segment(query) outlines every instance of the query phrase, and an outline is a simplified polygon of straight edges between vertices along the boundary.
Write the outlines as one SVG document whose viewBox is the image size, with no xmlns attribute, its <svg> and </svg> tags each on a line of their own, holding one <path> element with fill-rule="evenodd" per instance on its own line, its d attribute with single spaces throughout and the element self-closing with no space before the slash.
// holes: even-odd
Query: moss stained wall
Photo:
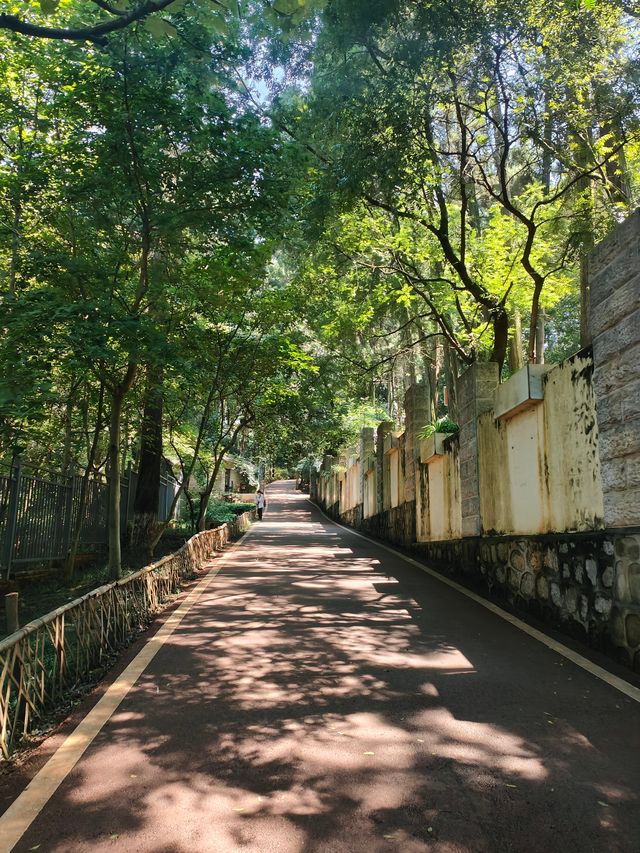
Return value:
<svg viewBox="0 0 640 853">
<path fill-rule="evenodd" d="M 593 364 L 590 352 L 581 353 L 550 369 L 543 379 L 544 398 L 517 412 L 513 417 L 496 419 L 492 410 L 478 417 L 478 464 L 479 468 L 481 531 L 489 533 L 524 534 L 596 530 L 603 528 L 603 505 L 595 401 L 591 379 Z"/>
</svg>

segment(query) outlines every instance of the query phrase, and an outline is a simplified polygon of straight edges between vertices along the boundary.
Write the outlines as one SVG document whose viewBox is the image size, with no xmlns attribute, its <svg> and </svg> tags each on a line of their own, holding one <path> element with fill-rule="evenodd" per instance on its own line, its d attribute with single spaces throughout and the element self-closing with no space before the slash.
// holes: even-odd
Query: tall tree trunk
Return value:
<svg viewBox="0 0 640 853">
<path fill-rule="evenodd" d="M 217 442 L 214 446 L 214 467 L 205 490 L 201 495 L 197 527 L 198 531 L 202 531 L 206 529 L 206 510 L 217 478 L 226 453 L 234 446 L 239 434 L 253 419 L 253 415 L 247 416 L 242 417 L 229 417 L 229 421 L 236 424 L 231 431 L 231 427 L 220 435 Z"/>
<path fill-rule="evenodd" d="M 114 387 L 111 394 L 111 407 L 109 431 L 109 441 L 107 461 L 108 467 L 108 535 L 109 557 L 109 572 L 112 579 L 117 581 L 121 576 L 121 526 L 120 515 L 121 493 L 120 446 L 120 432 L 124 399 L 133 382 L 137 366 L 130 364 L 123 380 Z"/>
<path fill-rule="evenodd" d="M 120 450 L 120 432 L 123 401 L 123 395 L 119 393 L 114 393 L 111 398 L 111 408 L 107 467 L 108 475 L 108 529 L 109 569 L 110 577 L 114 580 L 121 578 L 121 532 L 120 515 L 121 493 Z"/>
<path fill-rule="evenodd" d="M 191 494 L 189 490 L 185 489 L 184 492 L 185 499 L 186 499 L 189 511 L 191 531 L 196 531 L 196 515 L 194 502 Z"/>
<path fill-rule="evenodd" d="M 582 226 L 582 241 L 580 265 L 580 341 L 583 348 L 591 343 L 589 327 L 590 321 L 590 297 L 587 260 L 589 252 L 594 248 L 594 229 L 593 222 L 594 204 L 593 189 L 587 178 L 581 178 L 576 184 L 575 191 L 578 198 L 583 195 L 583 202 L 581 206 Z M 578 139 L 576 160 L 582 168 L 586 168 L 589 155 L 587 142 Z"/>
<path fill-rule="evenodd" d="M 138 475 L 134 504 L 134 514 L 131 531 L 131 544 L 134 549 L 144 549 L 147 556 L 151 557 L 158 519 L 160 483 L 161 477 L 163 438 L 163 369 L 158 366 L 148 366 L 147 371 L 147 381 L 145 393 L 141 431 L 141 442 Z"/>
<path fill-rule="evenodd" d="M 542 153 L 542 180 L 544 195 L 548 195 L 551 187 L 551 171 L 553 160 L 552 152 L 553 136 L 553 119 L 549 108 L 547 105 L 547 112 L 544 121 L 543 129 L 544 139 L 544 145 Z M 545 103 L 547 99 L 545 96 Z"/>
<path fill-rule="evenodd" d="M 507 354 L 507 350 L 509 346 L 509 316 L 503 305 L 501 305 L 493 310 L 493 351 L 491 354 L 491 361 L 496 361 L 501 371 Z"/>
<path fill-rule="evenodd" d="M 150 543 L 150 547 L 152 551 L 163 534 L 176 507 L 181 494 L 186 490 L 191 476 L 195 468 L 196 463 L 199 457 L 200 450 L 209 421 L 212 405 L 216 395 L 216 385 L 212 383 L 204 408 L 200 421 L 198 432 L 192 459 L 190 465 L 186 467 L 182 466 L 182 481 L 174 494 L 173 500 L 168 512 L 168 519 L 156 525 L 156 531 Z M 189 497 L 190 508 L 193 507 L 192 499 Z M 192 510 L 192 520 L 195 514 Z"/>
</svg>

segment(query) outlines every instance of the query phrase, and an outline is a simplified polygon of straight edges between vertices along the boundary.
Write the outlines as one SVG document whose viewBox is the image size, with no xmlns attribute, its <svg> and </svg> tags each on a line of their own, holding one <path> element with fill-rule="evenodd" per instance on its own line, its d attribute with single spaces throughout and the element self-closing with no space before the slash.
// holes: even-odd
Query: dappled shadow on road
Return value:
<svg viewBox="0 0 640 853">
<path fill-rule="evenodd" d="M 82 762 L 17 848 L 26 851 L 46 838 L 45 850 L 264 851 L 323 853 L 330 851 L 478 851 L 633 850 L 640 831 L 637 794 L 640 784 L 638 764 L 626 760 L 638 747 L 637 715 L 630 703 L 466 599 L 365 541 L 329 525 L 296 493 L 271 490 L 267 514 L 151 665 Z"/>
</svg>

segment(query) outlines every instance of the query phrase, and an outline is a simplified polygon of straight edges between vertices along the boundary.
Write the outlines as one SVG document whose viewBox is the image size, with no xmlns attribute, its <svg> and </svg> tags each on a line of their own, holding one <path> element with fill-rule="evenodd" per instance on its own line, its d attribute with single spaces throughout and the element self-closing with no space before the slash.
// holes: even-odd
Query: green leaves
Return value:
<svg viewBox="0 0 640 853">
<path fill-rule="evenodd" d="M 60 4 L 60 0 L 39 0 L 40 9 L 44 15 L 51 15 L 58 9 Z"/>
<path fill-rule="evenodd" d="M 100 386 L 115 387 L 131 365 L 164 367 L 166 388 L 175 391 L 178 419 L 200 422 L 210 393 L 224 394 L 227 406 L 221 421 L 208 411 L 209 436 L 233 408 L 241 414 L 263 394 L 276 397 L 294 373 L 305 371 L 308 358 L 282 333 L 291 314 L 278 295 L 265 287 L 264 306 L 258 298 L 275 236 L 282 231 L 279 200 L 289 182 L 281 161 L 282 141 L 230 94 L 225 63 L 239 56 L 234 37 L 210 38 L 186 12 L 183 17 L 174 18 L 186 40 L 175 38 L 176 27 L 154 15 L 138 28 L 134 48 L 123 43 L 90 56 L 75 45 L 0 39 L 0 146 L 0 212 L 3 222 L 14 224 L 19 239 L 13 245 L 9 229 L 0 243 L 0 280 L 7 289 L 6 270 L 15 269 L 15 297 L 4 314 L 0 347 L 2 414 L 0 421 L 0 457 L 17 435 L 32 432 L 29 454 L 62 453 L 60 422 L 71 388 L 76 388 L 70 442 L 76 459 L 87 458 L 87 435 L 92 435 Z M 124 416 L 131 425 L 128 453 L 137 440 L 141 386 L 136 384 L 125 399 Z M 212 54 L 219 60 L 218 77 L 211 73 Z M 202 46 L 196 56 L 191 44 L 194 39 Z"/>
<path fill-rule="evenodd" d="M 310 140 L 322 164 L 319 177 L 307 177 L 314 187 L 305 209 L 306 233 L 313 236 L 316 252 L 302 261 L 304 281 L 316 279 L 335 297 L 332 307 L 313 324 L 325 341 L 359 362 L 339 341 L 356 339 L 361 353 L 364 339 L 377 351 L 388 326 L 413 332 L 413 336 L 387 334 L 390 351 L 424 369 L 419 348 L 405 355 L 419 328 L 446 339 L 465 360 L 505 357 L 508 332 L 504 316 L 517 308 L 531 327 L 539 310 L 550 310 L 578 286 L 578 255 L 589 247 L 588 232 L 598 233 L 632 202 L 629 192 L 636 183 L 618 155 L 623 138 L 626 158 L 635 149 L 639 119 L 632 75 L 622 60 L 631 43 L 618 15 L 595 2 L 589 15 L 569 4 L 550 15 L 537 3 L 490 5 L 452 14 L 449 4 L 401 4 L 379 4 L 374 12 L 369 3 L 337 0 L 318 37 L 314 57 L 315 73 L 305 109 L 284 113 L 298 138 Z M 593 201 L 585 217 L 584 193 Z"/>
<path fill-rule="evenodd" d="M 274 0 L 271 7 L 277 12 L 284 15 L 291 15 L 299 9 L 299 8 L 304 7 L 304 0 Z"/>
<path fill-rule="evenodd" d="M 144 21 L 144 28 L 156 38 L 169 37 L 175 37 L 177 34 L 177 30 L 175 26 L 165 19 L 155 16 L 149 16 Z"/>
</svg>

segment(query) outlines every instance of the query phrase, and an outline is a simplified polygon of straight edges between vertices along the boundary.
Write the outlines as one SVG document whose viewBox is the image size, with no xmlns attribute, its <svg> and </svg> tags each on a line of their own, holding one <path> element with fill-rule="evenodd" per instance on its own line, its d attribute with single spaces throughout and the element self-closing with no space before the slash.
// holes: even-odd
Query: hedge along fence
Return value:
<svg viewBox="0 0 640 853">
<path fill-rule="evenodd" d="M 121 580 L 102 586 L 32 622 L 0 642 L 0 748 L 3 758 L 8 758 L 19 740 L 30 733 L 44 712 L 54 709 L 98 668 L 112 658 L 115 652 L 125 646 L 161 607 L 172 599 L 183 581 L 192 577 L 214 551 L 221 550 L 225 544 L 248 529 L 254 513 L 246 512 L 234 521 L 195 535 L 175 553 Z"/>
</svg>

